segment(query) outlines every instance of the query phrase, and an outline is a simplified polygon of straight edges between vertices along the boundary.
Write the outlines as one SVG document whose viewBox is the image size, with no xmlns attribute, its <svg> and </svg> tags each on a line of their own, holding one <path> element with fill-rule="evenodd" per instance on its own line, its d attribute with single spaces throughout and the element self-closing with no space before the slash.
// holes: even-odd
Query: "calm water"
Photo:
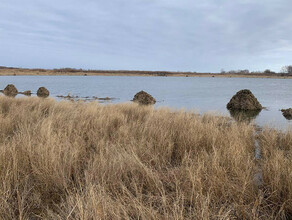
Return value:
<svg viewBox="0 0 292 220">
<path fill-rule="evenodd" d="M 250 89 L 258 99 L 263 106 L 267 108 L 260 113 L 255 120 L 256 124 L 263 125 L 268 124 L 278 128 L 283 128 L 292 125 L 292 122 L 285 119 L 279 109 L 292 107 L 292 79 L 261 79 L 239 78 L 216 78 L 178 77 L 144 77 L 122 76 L 0 76 L 0 89 L 4 89 L 7 84 L 13 84 L 17 87 L 19 91 L 30 90 L 35 93 L 40 86 L 45 86 L 51 92 L 51 96 L 64 95 L 68 94 L 82 96 L 112 97 L 117 98 L 113 103 L 130 101 L 137 92 L 141 90 L 148 92 L 159 101 L 155 106 L 168 106 L 172 108 L 179 109 L 183 108 L 200 112 L 216 112 L 225 115 L 230 115 L 226 109 L 226 105 L 230 99 L 238 90 L 245 89 Z"/>
</svg>

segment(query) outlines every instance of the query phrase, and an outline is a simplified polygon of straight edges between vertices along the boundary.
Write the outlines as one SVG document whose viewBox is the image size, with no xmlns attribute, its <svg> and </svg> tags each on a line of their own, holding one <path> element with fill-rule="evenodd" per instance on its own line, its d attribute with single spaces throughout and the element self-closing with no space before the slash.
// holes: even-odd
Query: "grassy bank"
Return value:
<svg viewBox="0 0 292 220">
<path fill-rule="evenodd" d="M 65 75 L 72 76 L 149 76 L 172 77 L 211 77 L 236 78 L 240 77 L 245 78 L 271 78 L 292 79 L 292 75 L 287 74 L 275 73 L 256 72 L 244 73 L 239 72 L 229 73 L 228 72 L 224 73 L 208 73 L 186 72 L 182 72 L 160 71 L 141 71 L 119 70 L 88 70 L 67 68 L 59 69 L 32 69 L 16 68 L 0 67 L 0 76 L 15 75 L 15 76 L 20 75 L 30 75 L 35 76 L 42 75 L 47 76 L 62 75 L 67 76 Z"/>
<path fill-rule="evenodd" d="M 292 163 L 291 157 L 292 133 L 281 134 L 273 130 L 266 129 L 255 136 L 255 128 L 251 125 L 233 123 L 227 118 L 210 115 L 197 116 L 188 111 L 173 112 L 165 108 L 156 110 L 151 107 L 142 107 L 135 104 L 101 105 L 94 103 L 82 103 L 58 102 L 36 98 L 8 98 L 0 97 L 0 219 L 85 219 L 283 219 L 291 217 L 292 209 Z M 258 138 L 263 155 L 261 160 L 256 160 L 255 153 L 254 138 Z M 263 171 L 263 184 L 257 185 L 254 178 L 259 169 Z"/>
</svg>

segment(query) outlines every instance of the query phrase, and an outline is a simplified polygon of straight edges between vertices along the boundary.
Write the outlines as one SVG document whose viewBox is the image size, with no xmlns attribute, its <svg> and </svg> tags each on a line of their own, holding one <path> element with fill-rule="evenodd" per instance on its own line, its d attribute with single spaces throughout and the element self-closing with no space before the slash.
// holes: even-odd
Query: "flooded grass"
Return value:
<svg viewBox="0 0 292 220">
<path fill-rule="evenodd" d="M 99 103 L 105 103 L 113 101 L 117 99 L 118 98 L 108 97 L 103 97 L 105 98 L 94 96 L 86 96 L 84 97 L 80 96 L 76 96 L 69 94 L 65 96 L 63 95 L 57 95 L 56 97 L 60 99 L 72 101 L 74 102 L 79 101 L 88 101 L 86 102 L 95 101 L 99 101 Z"/>
</svg>

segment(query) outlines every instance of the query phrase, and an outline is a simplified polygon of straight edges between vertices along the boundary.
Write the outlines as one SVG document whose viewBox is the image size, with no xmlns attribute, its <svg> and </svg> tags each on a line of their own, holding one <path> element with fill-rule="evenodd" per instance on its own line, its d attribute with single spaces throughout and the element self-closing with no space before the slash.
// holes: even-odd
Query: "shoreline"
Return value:
<svg viewBox="0 0 292 220">
<path fill-rule="evenodd" d="M 259 115 L 254 116 L 254 117 L 247 114 L 243 111 L 234 111 L 238 114 L 233 114 L 227 109 L 225 113 L 223 110 L 217 109 L 218 110 L 202 111 L 197 112 L 192 115 L 202 117 L 205 115 L 214 115 L 217 117 L 224 118 L 228 120 L 233 123 L 246 123 L 253 126 L 257 131 L 261 131 L 267 128 L 275 130 L 281 132 L 290 131 L 291 125 L 286 123 L 284 124 L 282 123 L 276 124 L 269 121 L 263 125 L 261 122 L 257 122 L 256 119 Z M 121 98 L 111 97 L 83 96 L 76 96 L 68 94 L 66 95 L 60 95 L 50 96 L 47 98 L 56 102 L 60 102 L 64 101 L 70 103 L 91 103 L 98 102 L 98 104 L 123 105 L 134 103 L 130 100 L 121 102 L 112 102 L 120 99 Z M 183 109 L 186 112 L 193 112 L 193 109 L 177 108 L 166 105 L 161 106 L 157 106 L 153 105 L 154 109 L 157 110 L 165 108 L 170 110 L 173 112 L 178 112 Z M 27 95 L 23 92 L 18 92 L 18 94 L 13 98 L 17 99 L 28 98 L 39 98 L 36 93 L 30 93 L 30 95 Z M 4 94 L 2 89 L 0 92 L 0 97 L 9 97 Z M 264 110 L 268 111 L 265 106 L 259 113 Z"/>
<path fill-rule="evenodd" d="M 125 70 L 120 71 L 92 70 L 58 69 L 54 70 L 34 69 L 5 68 L 1 67 L 0 70 L 0 76 L 132 76 L 155 77 L 200 77 L 223 78 L 260 78 L 283 79 L 292 79 L 292 75 L 268 74 L 244 74 L 214 73 L 206 73 L 184 72 L 174 72 L 152 71 L 123 71 Z"/>
</svg>

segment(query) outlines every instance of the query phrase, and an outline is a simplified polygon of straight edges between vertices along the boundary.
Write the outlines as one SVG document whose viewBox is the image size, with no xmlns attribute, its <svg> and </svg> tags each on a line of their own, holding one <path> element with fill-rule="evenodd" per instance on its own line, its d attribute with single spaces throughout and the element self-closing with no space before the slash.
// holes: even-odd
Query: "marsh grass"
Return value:
<svg viewBox="0 0 292 220">
<path fill-rule="evenodd" d="M 231 122 L 230 119 L 213 115 L 196 115 L 191 112 L 179 111 L 175 112 L 166 108 L 155 109 L 149 106 L 144 107 L 134 104 L 102 105 L 97 103 L 69 102 L 56 102 L 51 99 L 27 98 L 12 98 L 0 97 L 0 219 L 7 219 L 265 219 L 286 218 L 291 212 L 290 198 L 292 194 L 291 173 L 292 169 L 290 155 L 292 137 L 291 133 L 280 135 L 275 131 L 264 131 L 260 138 L 264 147 L 262 164 L 264 175 L 264 184 L 260 187 L 255 184 L 254 176 L 258 166 L 254 153 L 255 128 L 251 125 Z"/>
<path fill-rule="evenodd" d="M 292 130 L 284 133 L 272 129 L 266 128 L 262 133 L 260 137 L 261 142 L 262 156 L 263 156 L 262 163 L 263 176 L 265 185 L 263 186 L 266 199 L 270 207 L 276 208 L 280 211 L 276 214 L 278 218 L 292 219 Z"/>
</svg>

